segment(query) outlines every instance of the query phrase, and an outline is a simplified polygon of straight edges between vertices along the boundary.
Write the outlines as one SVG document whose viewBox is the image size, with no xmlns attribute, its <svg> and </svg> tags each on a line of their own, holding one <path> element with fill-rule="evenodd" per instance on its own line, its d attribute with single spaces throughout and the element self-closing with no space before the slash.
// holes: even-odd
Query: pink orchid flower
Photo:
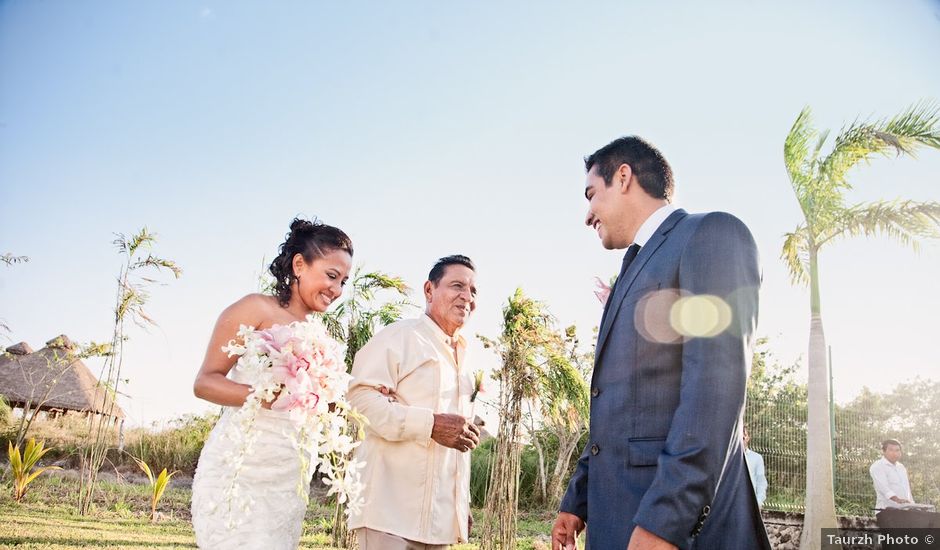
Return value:
<svg viewBox="0 0 940 550">
<path fill-rule="evenodd" d="M 316 393 L 308 392 L 294 393 L 282 392 L 272 404 L 271 409 L 277 411 L 288 411 L 297 408 L 304 410 L 312 410 L 319 403 L 319 397 Z"/>
<path fill-rule="evenodd" d="M 294 339 L 292 330 L 289 326 L 281 325 L 275 325 L 259 333 L 269 350 L 268 351 L 280 352 Z"/>
<path fill-rule="evenodd" d="M 272 373 L 275 379 L 278 383 L 285 384 L 290 380 L 298 377 L 302 373 L 306 375 L 311 363 L 305 358 L 296 356 L 292 354 L 285 354 L 278 363 L 272 366 Z"/>
</svg>

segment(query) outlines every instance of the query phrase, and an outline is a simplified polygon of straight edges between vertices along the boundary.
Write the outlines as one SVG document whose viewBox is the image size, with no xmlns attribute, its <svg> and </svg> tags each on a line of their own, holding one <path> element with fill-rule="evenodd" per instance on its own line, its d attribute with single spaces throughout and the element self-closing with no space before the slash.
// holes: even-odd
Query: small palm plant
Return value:
<svg viewBox="0 0 940 550">
<path fill-rule="evenodd" d="M 165 467 L 158 476 L 154 477 L 153 472 L 146 462 L 135 457 L 132 457 L 140 468 L 148 478 L 151 486 L 151 513 L 150 518 L 152 522 L 156 522 L 156 511 L 159 500 L 161 499 L 170 480 L 178 471 L 169 473 Z"/>
<path fill-rule="evenodd" d="M 8 455 L 12 473 L 14 478 L 14 501 L 18 502 L 24 497 L 30 483 L 47 470 L 62 469 L 57 466 L 49 466 L 32 471 L 37 462 L 51 449 L 44 448 L 44 442 L 37 443 L 32 437 L 26 444 L 24 452 L 20 453 L 19 445 L 14 446 L 12 442 L 8 442 Z"/>
</svg>

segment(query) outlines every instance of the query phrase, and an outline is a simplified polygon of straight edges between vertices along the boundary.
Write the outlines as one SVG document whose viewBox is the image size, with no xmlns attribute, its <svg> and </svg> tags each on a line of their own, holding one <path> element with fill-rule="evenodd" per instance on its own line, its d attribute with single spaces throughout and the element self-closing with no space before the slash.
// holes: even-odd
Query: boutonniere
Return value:
<svg viewBox="0 0 940 550">
<path fill-rule="evenodd" d="M 483 382 L 484 374 L 482 370 L 477 370 L 474 374 L 474 388 L 471 394 L 470 398 L 470 402 L 474 403 L 479 393 L 484 392 Z"/>
</svg>

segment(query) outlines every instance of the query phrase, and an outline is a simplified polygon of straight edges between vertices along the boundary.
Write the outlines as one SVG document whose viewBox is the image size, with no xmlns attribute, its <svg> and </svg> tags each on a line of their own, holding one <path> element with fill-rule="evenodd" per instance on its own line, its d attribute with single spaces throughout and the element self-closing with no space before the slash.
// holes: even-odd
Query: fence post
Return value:
<svg viewBox="0 0 940 550">
<path fill-rule="evenodd" d="M 829 382 L 829 407 L 830 423 L 831 445 L 831 452 L 832 462 L 831 466 L 833 483 L 835 484 L 836 463 L 836 446 L 835 442 L 836 438 L 835 415 L 833 392 L 833 380 L 832 357 L 832 350 L 831 345 L 828 348 L 828 360 Z M 833 486 L 833 491 L 836 489 Z"/>
</svg>

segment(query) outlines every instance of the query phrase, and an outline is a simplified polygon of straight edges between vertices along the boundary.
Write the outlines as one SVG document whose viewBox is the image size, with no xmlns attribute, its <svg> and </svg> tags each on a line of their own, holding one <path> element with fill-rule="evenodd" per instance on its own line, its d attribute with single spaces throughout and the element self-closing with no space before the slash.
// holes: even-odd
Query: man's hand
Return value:
<svg viewBox="0 0 940 550">
<path fill-rule="evenodd" d="M 381 394 L 387 398 L 390 403 L 398 402 L 397 396 L 394 391 L 387 387 L 383 385 L 379 385 L 375 387 Z"/>
<path fill-rule="evenodd" d="M 576 550 L 576 539 L 578 535 L 585 527 L 585 523 L 577 516 L 573 514 L 565 512 L 559 512 L 551 533 L 552 546 L 552 550 Z"/>
<path fill-rule="evenodd" d="M 480 429 L 468 421 L 465 417 L 455 414 L 436 414 L 434 416 L 434 423 L 432 428 L 431 437 L 434 441 L 443 446 L 455 449 L 461 452 L 466 452 L 476 447 L 479 443 Z"/>
<path fill-rule="evenodd" d="M 629 541 L 628 550 L 677 550 L 676 546 L 639 526 L 636 526 Z"/>
</svg>

